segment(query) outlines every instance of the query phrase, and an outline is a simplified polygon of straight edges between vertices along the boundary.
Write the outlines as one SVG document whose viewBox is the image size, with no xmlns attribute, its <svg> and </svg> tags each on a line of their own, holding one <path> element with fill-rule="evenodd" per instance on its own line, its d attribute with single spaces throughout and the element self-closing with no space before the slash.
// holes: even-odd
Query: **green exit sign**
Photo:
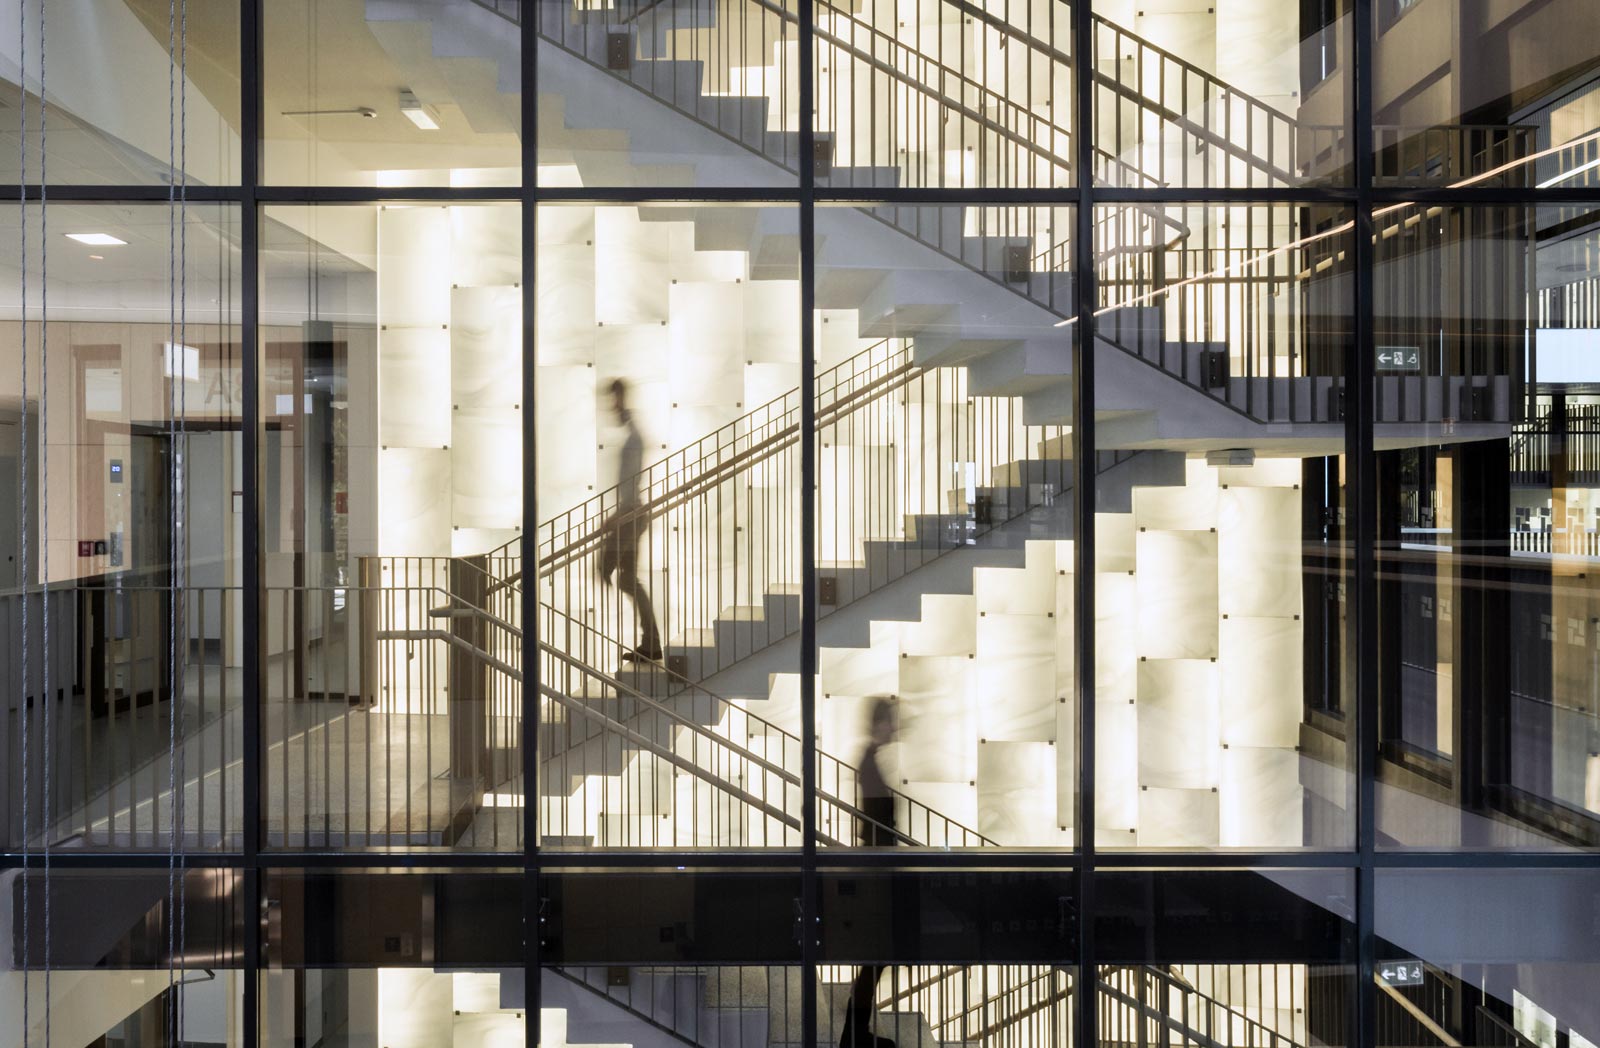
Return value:
<svg viewBox="0 0 1600 1048">
<path fill-rule="evenodd" d="M 1420 351 L 1419 347 L 1409 346 L 1376 346 L 1376 362 L 1378 371 L 1403 371 L 1412 372 L 1421 370 Z"/>
</svg>

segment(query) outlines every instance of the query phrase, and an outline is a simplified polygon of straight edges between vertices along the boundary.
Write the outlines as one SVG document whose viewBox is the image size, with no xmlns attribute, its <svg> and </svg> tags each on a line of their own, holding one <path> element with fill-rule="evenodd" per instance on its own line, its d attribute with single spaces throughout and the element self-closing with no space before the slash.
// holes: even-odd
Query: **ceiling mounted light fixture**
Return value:
<svg viewBox="0 0 1600 1048">
<path fill-rule="evenodd" d="M 280 115 L 287 117 L 312 116 L 332 116 L 351 115 L 369 119 L 377 118 L 377 111 L 369 106 L 351 108 L 315 110 L 281 111 Z"/>
<path fill-rule="evenodd" d="M 402 114 L 421 130 L 431 131 L 440 129 L 437 111 L 430 106 L 422 103 L 410 89 L 402 89 L 399 96 L 399 106 Z"/>
<path fill-rule="evenodd" d="M 66 233 L 65 237 L 90 246 L 111 246 L 126 245 L 127 241 L 104 232 L 95 232 L 93 233 Z"/>
</svg>

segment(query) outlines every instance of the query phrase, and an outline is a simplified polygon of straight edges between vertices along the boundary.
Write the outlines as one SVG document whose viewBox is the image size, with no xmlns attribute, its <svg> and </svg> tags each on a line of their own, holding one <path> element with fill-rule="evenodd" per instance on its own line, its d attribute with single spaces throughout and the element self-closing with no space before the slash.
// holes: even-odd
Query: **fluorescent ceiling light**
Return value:
<svg viewBox="0 0 1600 1048">
<path fill-rule="evenodd" d="M 376 109 L 363 106 L 354 108 L 313 110 L 282 111 L 280 115 L 288 117 L 309 116 L 326 116 L 353 115 L 368 119 L 374 119 L 377 115 Z"/>
<path fill-rule="evenodd" d="M 127 245 L 126 241 L 107 233 L 94 232 L 96 233 L 71 233 L 65 234 L 68 238 L 87 245 L 102 246 Z"/>
<path fill-rule="evenodd" d="M 411 90 L 401 90 L 399 103 L 402 114 L 421 130 L 438 130 L 440 126 L 437 117 L 437 112 L 431 107 L 420 102 Z"/>
</svg>

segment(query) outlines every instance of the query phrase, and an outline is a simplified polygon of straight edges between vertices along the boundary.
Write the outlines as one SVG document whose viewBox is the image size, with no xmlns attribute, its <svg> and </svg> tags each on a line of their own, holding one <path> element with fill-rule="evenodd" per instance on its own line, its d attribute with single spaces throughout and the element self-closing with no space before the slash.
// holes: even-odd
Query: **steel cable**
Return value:
<svg viewBox="0 0 1600 1048">
<path fill-rule="evenodd" d="M 41 762 L 42 781 L 41 816 L 43 871 L 43 892 L 44 1048 L 51 1048 L 53 1009 L 51 1005 L 52 971 L 52 882 L 51 875 L 52 713 L 50 625 L 51 620 L 49 543 L 50 535 L 49 470 L 48 241 L 48 156 L 46 72 L 46 0 L 39 0 L 38 13 L 39 52 L 38 67 L 40 225 L 40 322 L 39 355 L 41 372 L 39 418 L 41 460 L 39 490 L 41 505 L 41 609 L 42 613 Z"/>
<path fill-rule="evenodd" d="M 26 189 L 27 167 L 27 4 L 19 4 L 19 81 L 20 95 L 19 172 L 21 384 L 19 423 L 19 516 L 20 558 L 18 577 L 21 608 L 21 679 L 18 691 L 20 706 L 21 789 L 22 923 L 22 1048 L 29 1048 L 31 1032 L 31 882 L 29 860 L 31 749 L 30 742 L 29 603 L 28 481 L 29 467 L 28 413 L 28 369 L 27 198 Z"/>
</svg>

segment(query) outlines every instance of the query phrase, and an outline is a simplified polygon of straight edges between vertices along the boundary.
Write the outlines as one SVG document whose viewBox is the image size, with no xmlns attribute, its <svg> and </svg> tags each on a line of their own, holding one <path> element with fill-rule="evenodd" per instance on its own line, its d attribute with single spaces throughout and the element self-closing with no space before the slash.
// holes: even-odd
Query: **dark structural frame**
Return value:
<svg viewBox="0 0 1600 1048">
<path fill-rule="evenodd" d="M 243 1020 L 247 1047 L 258 1042 L 261 924 L 253 915 L 269 871 L 521 868 L 525 928 L 539 927 L 540 875 L 585 869 L 797 869 L 803 892 L 797 909 L 803 927 L 815 927 L 819 916 L 819 877 L 827 871 L 872 868 L 1053 871 L 1074 882 L 1079 914 L 1092 918 L 1098 870 L 1299 868 L 1349 871 L 1354 881 L 1355 987 L 1348 1019 L 1352 1045 L 1372 1046 L 1377 1038 L 1375 871 L 1387 867 L 1594 868 L 1600 856 L 1570 852 L 1379 852 L 1375 822 L 1378 749 L 1377 488 L 1372 428 L 1375 418 L 1372 211 L 1389 203 L 1481 204 L 1600 203 L 1593 190 L 1373 187 L 1372 86 L 1376 0 L 1352 0 L 1353 97 L 1348 100 L 1354 180 L 1350 186 L 1236 190 L 1099 187 L 1084 179 L 1064 189 L 905 189 L 858 191 L 817 187 L 811 165 L 800 164 L 797 185 L 774 189 L 633 189 L 610 191 L 537 187 L 537 19 L 522 18 L 522 188 L 415 188 L 399 190 L 261 184 L 263 14 L 268 0 L 241 0 L 241 185 L 187 188 L 187 200 L 238 205 L 242 231 L 243 449 L 247 470 L 243 532 L 244 579 L 259 587 L 262 513 L 258 312 L 262 207 L 282 203 L 513 202 L 521 204 L 524 284 L 534 285 L 539 202 L 605 203 L 680 201 L 797 204 L 800 248 L 800 345 L 811 345 L 814 333 L 814 207 L 839 202 L 1074 206 L 1077 243 L 1092 244 L 1095 206 L 1109 203 L 1196 204 L 1290 203 L 1342 205 L 1355 210 L 1353 316 L 1343 371 L 1355 393 L 1347 399 L 1345 449 L 1352 520 L 1355 730 L 1346 734 L 1348 768 L 1356 781 L 1356 847 L 1350 851 L 1105 852 L 1095 848 L 1094 609 L 1095 506 L 1091 498 L 1076 499 L 1077 841 L 1074 852 L 853 852 L 816 848 L 815 762 L 803 761 L 803 845 L 800 852 L 541 852 L 534 805 L 524 805 L 524 850 L 519 853 L 267 853 L 261 849 L 261 670 L 259 645 L 245 645 L 243 844 L 241 852 L 185 855 L 185 866 L 239 870 L 245 899 Z M 800 634 L 802 740 L 807 752 L 814 750 L 816 700 L 815 445 L 802 440 L 803 621 Z M 166 186 L 48 186 L 50 202 L 168 202 Z M 166 869 L 165 854 L 56 853 L 49 858 L 56 869 Z M 1094 418 L 1094 359 L 1089 335 L 1072 340 L 1074 419 Z M 1073 253 L 1077 332 L 1093 333 L 1096 290 L 1091 253 Z M 524 935 L 528 1046 L 539 1043 L 540 936 Z M 523 295 L 522 403 L 534 404 L 534 294 Z M 1093 65 L 1075 62 L 1075 128 L 1088 129 L 1093 121 Z M 1095 994 L 1073 994 L 1076 1044 L 1097 1044 Z M 1094 53 L 1090 4 L 1080 0 L 1072 8 L 1072 53 Z M 802 432 L 814 428 L 815 362 L 802 352 L 800 405 Z M 1085 972 L 1095 963 L 1094 921 L 1080 920 L 1074 956 L 1060 959 Z M 803 1043 L 817 1043 L 817 982 L 802 978 Z M 537 718 L 523 719 L 523 781 L 534 782 L 539 751 Z M 540 520 L 534 503 L 536 455 L 524 454 L 524 521 Z M 1093 461 L 1095 435 L 1092 424 L 1073 426 L 1073 459 Z M 812 111 L 814 64 L 799 62 L 799 113 Z M 1093 135 L 1077 133 L 1075 171 L 1093 171 Z M 39 201 L 46 187 L 0 187 L 0 201 Z M 0 853 L 0 870 L 43 866 L 43 856 Z M 812 9 L 801 3 L 799 53 L 812 53 Z M 245 636 L 260 636 L 259 599 L 244 601 Z M 804 935 L 799 958 L 807 971 L 819 962 L 817 937 Z M 537 444 L 536 412 L 522 413 L 525 449 Z M 813 126 L 802 120 L 799 156 L 815 156 Z M 524 590 L 524 623 L 538 623 L 536 588 Z M 537 673 L 536 637 L 530 628 L 522 665 Z"/>
</svg>

